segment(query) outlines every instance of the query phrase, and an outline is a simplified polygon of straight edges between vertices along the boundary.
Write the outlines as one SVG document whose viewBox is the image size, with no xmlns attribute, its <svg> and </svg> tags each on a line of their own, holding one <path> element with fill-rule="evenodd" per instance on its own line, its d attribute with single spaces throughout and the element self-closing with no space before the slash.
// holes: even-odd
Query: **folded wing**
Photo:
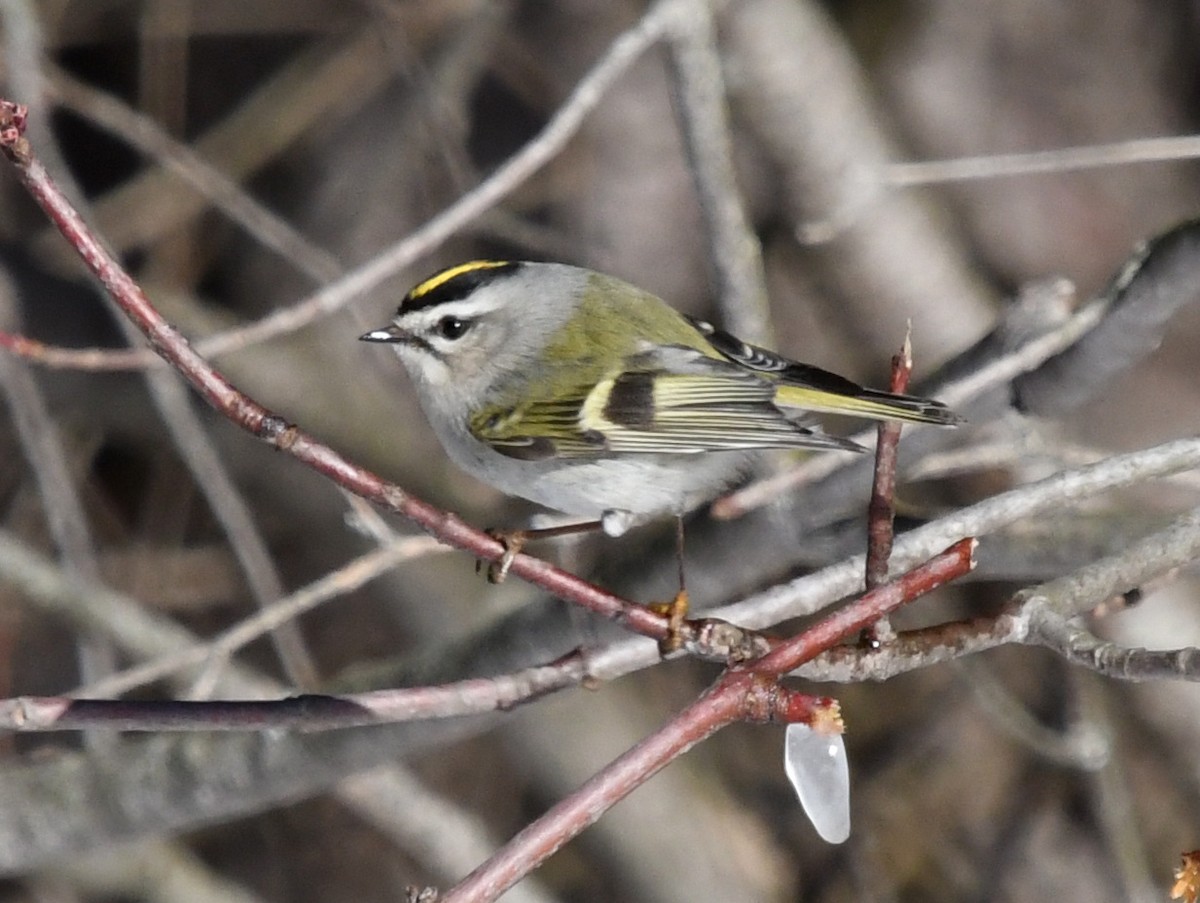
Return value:
<svg viewBox="0 0 1200 903">
<path fill-rule="evenodd" d="M 777 384 L 729 361 L 718 359 L 684 346 L 666 346 L 632 356 L 618 372 L 550 399 L 534 399 L 514 407 L 485 411 L 471 422 L 472 434 L 501 453 L 524 459 L 589 456 L 613 453 L 663 453 L 690 454 L 711 451 L 771 448 L 817 448 L 862 451 L 862 446 L 823 433 L 790 417 L 775 403 Z"/>
</svg>

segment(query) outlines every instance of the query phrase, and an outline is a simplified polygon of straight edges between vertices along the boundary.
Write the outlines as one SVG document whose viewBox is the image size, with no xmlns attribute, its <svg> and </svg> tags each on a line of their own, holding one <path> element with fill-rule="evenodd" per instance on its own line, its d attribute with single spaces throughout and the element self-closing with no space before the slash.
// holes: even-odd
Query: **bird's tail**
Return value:
<svg viewBox="0 0 1200 903">
<path fill-rule="evenodd" d="M 815 386 L 783 383 L 777 387 L 775 402 L 781 406 L 809 411 L 849 415 L 880 420 L 893 420 L 951 426 L 961 423 L 961 418 L 942 403 L 931 399 L 896 394 L 863 388 L 847 381 L 847 387 L 840 386 L 835 390 Z"/>
</svg>

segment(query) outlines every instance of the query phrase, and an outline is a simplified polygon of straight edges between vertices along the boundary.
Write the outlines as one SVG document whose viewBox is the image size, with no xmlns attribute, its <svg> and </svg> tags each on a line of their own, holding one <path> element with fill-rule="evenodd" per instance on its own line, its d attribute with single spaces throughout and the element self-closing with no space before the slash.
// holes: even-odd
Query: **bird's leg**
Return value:
<svg viewBox="0 0 1200 903">
<path fill-rule="evenodd" d="M 490 562 L 487 571 L 487 578 L 490 583 L 497 584 L 502 582 L 507 576 L 513 561 L 528 542 L 593 531 L 603 528 L 599 520 L 545 528 L 521 530 L 502 530 L 490 528 L 485 531 L 505 547 L 504 553 L 500 559 Z"/>
<path fill-rule="evenodd" d="M 669 654 L 679 649 L 682 643 L 682 627 L 689 610 L 689 599 L 685 579 L 684 548 L 684 530 L 683 519 L 681 515 L 676 519 L 676 555 L 678 570 L 679 588 L 676 595 L 670 602 L 653 605 L 651 608 L 668 619 L 668 633 L 660 642 L 660 651 L 664 654 Z"/>
<path fill-rule="evenodd" d="M 486 532 L 505 546 L 502 557 L 488 564 L 487 579 L 494 584 L 500 583 L 506 578 L 513 561 L 529 541 L 552 538 L 605 529 L 605 521 L 589 521 L 546 528 L 522 530 L 502 530 L 489 528 Z M 667 633 L 660 642 L 660 649 L 665 655 L 676 651 L 682 646 L 682 627 L 689 611 L 689 599 L 685 578 L 684 545 L 684 526 L 682 516 L 677 516 L 675 536 L 676 556 L 678 571 L 678 591 L 672 600 L 662 603 L 653 603 L 647 607 L 668 620 Z"/>
</svg>

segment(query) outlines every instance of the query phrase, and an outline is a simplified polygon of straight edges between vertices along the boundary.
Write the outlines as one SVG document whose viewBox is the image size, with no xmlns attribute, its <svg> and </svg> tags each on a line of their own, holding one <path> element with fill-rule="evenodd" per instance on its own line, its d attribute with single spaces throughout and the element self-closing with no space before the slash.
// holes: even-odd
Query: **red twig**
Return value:
<svg viewBox="0 0 1200 903">
<path fill-rule="evenodd" d="M 868 510 L 868 537 L 865 578 L 867 590 L 886 582 L 894 536 L 894 501 L 898 444 L 901 432 L 901 423 L 897 421 L 881 421 L 878 425 L 873 485 Z M 890 391 L 900 394 L 906 393 L 912 369 L 911 336 L 906 334 L 900 353 L 892 357 Z M 872 648 L 895 639 L 895 632 L 886 618 L 881 618 L 878 622 L 869 626 L 864 634 L 864 643 Z"/>
<path fill-rule="evenodd" d="M 785 674 L 829 648 L 842 638 L 865 627 L 886 614 L 969 571 L 973 567 L 972 554 L 977 542 L 971 537 L 960 541 L 928 562 L 869 592 L 857 600 L 825 618 L 796 637 L 783 641 L 768 654 L 744 667 L 759 673 Z"/>
<path fill-rule="evenodd" d="M 888 563 L 893 545 L 894 500 L 898 443 L 901 431 L 902 422 L 889 420 L 879 422 L 873 486 L 868 511 L 868 545 L 866 571 L 866 585 L 869 590 L 887 580 Z M 906 336 L 900 353 L 893 357 L 890 386 L 892 392 L 901 394 L 907 391 L 912 368 L 911 340 Z"/>
<path fill-rule="evenodd" d="M 239 391 L 191 347 L 187 340 L 160 315 L 137 284 L 105 248 L 53 182 L 23 136 L 25 107 L 0 99 L 0 150 L 14 163 L 27 190 L 80 255 L 119 306 L 148 339 L 156 352 L 178 370 L 213 407 L 256 437 L 291 455 L 350 491 L 400 513 L 442 541 L 486 560 L 499 560 L 505 553 L 505 547 L 492 537 L 351 462 Z M 510 572 L 563 599 L 579 604 L 636 632 L 660 641 L 668 636 L 667 619 L 536 558 L 521 553 L 513 561 Z"/>
<path fill-rule="evenodd" d="M 875 589 L 754 662 L 728 669 L 707 693 L 654 734 L 625 753 L 509 841 L 500 851 L 442 897 L 444 903 L 482 903 L 496 898 L 587 827 L 596 822 L 605 811 L 675 758 L 722 727 L 738 720 L 798 722 L 814 724 L 837 722 L 836 701 L 792 692 L 778 685 L 777 678 L 908 601 L 968 572 L 973 566 L 974 539 L 964 539 L 934 558 L 887 585 Z"/>
</svg>

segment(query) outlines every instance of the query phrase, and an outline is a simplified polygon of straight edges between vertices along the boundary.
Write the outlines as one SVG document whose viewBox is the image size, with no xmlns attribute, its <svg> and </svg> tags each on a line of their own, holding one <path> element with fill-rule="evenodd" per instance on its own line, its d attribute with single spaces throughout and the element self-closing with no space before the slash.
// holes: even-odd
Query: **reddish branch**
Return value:
<svg viewBox="0 0 1200 903">
<path fill-rule="evenodd" d="M 342 696 L 311 694 L 282 700 L 212 701 L 74 699 L 67 697 L 19 697 L 0 701 L 0 729 L 29 732 L 106 728 L 127 731 L 242 731 L 269 728 L 319 730 L 486 713 L 510 709 L 562 688 L 580 683 L 588 676 L 585 657 L 573 653 L 554 663 L 482 679 L 470 679 L 439 686 L 385 690 Z M 799 721 L 812 708 L 811 698 L 778 687 L 775 679 L 833 648 L 841 638 L 860 629 L 891 610 L 926 593 L 969 568 L 971 541 L 965 539 L 942 555 L 830 615 L 796 637 L 773 641 L 718 620 L 693 622 L 694 634 L 708 656 L 723 650 L 727 661 L 743 662 L 730 669 L 724 691 L 743 695 L 748 721 Z"/>
<path fill-rule="evenodd" d="M 898 445 L 902 426 L 899 421 L 881 421 L 878 425 L 873 485 L 868 510 L 868 540 L 866 557 L 865 586 L 869 590 L 886 582 L 894 536 L 894 502 Z M 906 335 L 901 351 L 891 359 L 890 391 L 901 395 L 907 391 L 912 368 L 911 337 Z M 863 644 L 868 648 L 876 648 L 895 639 L 895 632 L 886 618 L 882 618 L 864 631 Z"/>
<path fill-rule="evenodd" d="M 212 407 L 256 437 L 291 455 L 350 491 L 405 516 L 442 541 L 491 562 L 505 555 L 505 547 L 492 537 L 355 464 L 239 391 L 189 346 L 189 341 L 162 317 L 118 261 L 113 258 L 58 189 L 23 137 L 25 110 L 22 105 L 0 100 L 0 150 L 15 164 L 28 191 L 135 325 L 143 332 L 156 352 L 180 372 Z M 640 634 L 662 641 L 668 634 L 667 619 L 536 558 L 522 554 L 513 559 L 510 572 L 561 598 L 579 604 Z"/>
<path fill-rule="evenodd" d="M 866 585 L 869 590 L 881 584 L 887 579 L 888 562 L 893 544 L 894 503 L 897 453 L 901 429 L 901 422 L 888 420 L 879 422 L 872 493 L 868 509 L 868 545 L 866 569 Z M 904 394 L 907 390 L 912 368 L 911 341 L 906 337 L 901 352 L 892 358 L 890 389 L 893 393 Z"/>
<path fill-rule="evenodd" d="M 875 589 L 797 636 L 784 642 L 761 659 L 728 669 L 708 692 L 653 735 L 628 751 L 510 840 L 500 851 L 441 898 L 446 903 L 478 903 L 493 900 L 587 827 L 596 822 L 605 811 L 675 758 L 723 727 L 738 720 L 804 723 L 827 729 L 838 724 L 836 701 L 797 693 L 778 684 L 779 677 L 891 611 L 933 589 L 970 571 L 975 540 L 965 539 L 889 584 Z"/>
</svg>

